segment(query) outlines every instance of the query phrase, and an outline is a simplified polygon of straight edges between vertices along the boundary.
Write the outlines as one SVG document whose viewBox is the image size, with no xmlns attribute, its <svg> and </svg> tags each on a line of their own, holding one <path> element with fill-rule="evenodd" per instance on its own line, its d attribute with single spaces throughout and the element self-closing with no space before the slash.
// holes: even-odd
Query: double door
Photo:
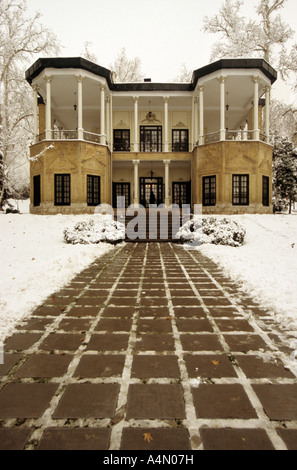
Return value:
<svg viewBox="0 0 297 470">
<path fill-rule="evenodd" d="M 140 126 L 140 152 L 162 152 L 162 126 Z"/>
<path fill-rule="evenodd" d="M 140 204 L 147 208 L 153 204 L 161 205 L 164 201 L 163 194 L 163 177 L 153 177 L 149 178 L 145 177 L 140 177 Z"/>
</svg>

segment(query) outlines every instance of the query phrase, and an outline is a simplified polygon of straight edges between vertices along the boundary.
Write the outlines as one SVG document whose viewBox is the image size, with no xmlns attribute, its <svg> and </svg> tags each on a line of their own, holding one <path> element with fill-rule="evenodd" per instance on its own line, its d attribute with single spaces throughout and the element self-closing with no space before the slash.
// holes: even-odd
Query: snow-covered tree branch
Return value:
<svg viewBox="0 0 297 470">
<path fill-rule="evenodd" d="M 278 70 L 281 74 L 283 78 L 287 78 L 289 69 L 297 71 L 296 61 L 291 60 L 297 56 L 296 45 L 293 45 L 290 53 L 286 52 L 289 42 L 294 36 L 294 32 L 289 25 L 285 23 L 279 12 L 285 5 L 288 0 L 260 0 L 256 8 L 257 19 L 247 18 L 242 14 L 242 9 L 243 1 L 235 0 L 224 0 L 218 14 L 210 18 L 205 16 L 204 21 L 204 31 L 211 34 L 217 34 L 219 37 L 219 41 L 215 42 L 213 47 L 211 60 L 227 57 L 259 57 L 263 58 Z"/>
<path fill-rule="evenodd" d="M 14 173 L 12 169 L 24 167 L 23 162 L 28 161 L 28 146 L 32 138 L 33 121 L 32 116 L 32 92 L 25 80 L 25 70 L 32 58 L 41 52 L 45 55 L 58 53 L 59 47 L 58 41 L 53 33 L 42 25 L 39 11 L 32 18 L 27 13 L 27 7 L 26 0 L 1 0 L 0 5 L 0 114 L 0 151 L 2 163 L 2 178 L 0 178 L 0 209 L 4 202 L 5 194 L 9 194 L 10 188 L 16 185 L 16 179 L 23 178 L 25 173 Z M 27 172 L 24 177 L 28 177 Z"/>
</svg>

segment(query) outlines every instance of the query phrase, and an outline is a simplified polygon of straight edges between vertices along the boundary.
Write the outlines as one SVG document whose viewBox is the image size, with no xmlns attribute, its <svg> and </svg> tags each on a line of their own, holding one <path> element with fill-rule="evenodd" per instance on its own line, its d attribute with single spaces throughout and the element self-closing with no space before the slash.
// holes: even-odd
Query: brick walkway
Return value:
<svg viewBox="0 0 297 470">
<path fill-rule="evenodd" d="M 137 243 L 118 247 L 98 260 L 79 275 L 64 289 L 47 299 L 4 345 L 4 365 L 0 365 L 0 449 L 85 449 L 122 450 L 297 449 L 297 381 L 289 351 L 282 346 L 268 312 L 262 310 L 250 299 L 240 296 L 236 286 L 223 276 L 215 264 L 194 251 L 188 251 L 179 245 L 167 243 Z"/>
</svg>

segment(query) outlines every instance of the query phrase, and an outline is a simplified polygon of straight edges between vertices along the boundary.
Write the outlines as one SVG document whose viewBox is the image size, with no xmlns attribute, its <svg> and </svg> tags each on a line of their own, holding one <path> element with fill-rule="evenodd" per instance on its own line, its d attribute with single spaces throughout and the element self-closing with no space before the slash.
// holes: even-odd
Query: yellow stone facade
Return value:
<svg viewBox="0 0 297 470">
<path fill-rule="evenodd" d="M 192 164 L 192 172 L 193 190 L 192 194 L 193 202 L 197 204 L 202 204 L 202 177 L 216 175 L 216 193 L 217 197 L 215 206 L 203 207 L 203 213 L 208 214 L 232 214 L 255 213 L 272 213 L 272 150 L 271 146 L 261 142 L 231 142 L 225 141 L 198 147 L 194 150 Z M 249 175 L 249 205 L 234 206 L 232 202 L 232 175 Z M 269 177 L 269 206 L 263 206 L 262 195 L 262 176 Z"/>
<path fill-rule="evenodd" d="M 34 194 L 31 194 L 31 204 L 30 208 L 32 213 L 41 214 L 55 214 L 59 213 L 68 214 L 94 213 L 94 207 L 87 205 L 87 175 L 95 175 L 100 177 L 101 201 L 111 205 L 111 156 L 109 148 L 85 142 L 64 142 L 58 141 L 46 142 L 44 141 L 31 147 L 31 158 L 41 154 L 38 159 L 31 161 L 30 171 L 31 185 L 33 189 L 33 176 L 40 175 L 40 183 L 41 201 L 39 206 L 34 207 L 33 200 Z M 55 198 L 54 193 L 54 178 L 55 174 L 70 174 L 71 178 L 71 205 L 56 206 L 54 203 Z"/>
</svg>

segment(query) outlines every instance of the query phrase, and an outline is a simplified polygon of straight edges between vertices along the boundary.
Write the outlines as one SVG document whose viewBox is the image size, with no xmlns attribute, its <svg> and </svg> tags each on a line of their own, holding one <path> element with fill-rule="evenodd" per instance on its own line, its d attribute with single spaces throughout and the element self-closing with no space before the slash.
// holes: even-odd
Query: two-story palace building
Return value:
<svg viewBox="0 0 297 470">
<path fill-rule="evenodd" d="M 277 78 L 277 72 L 263 59 L 223 59 L 194 71 L 190 83 L 154 83 L 149 78 L 140 83 L 117 83 L 111 71 L 82 58 L 40 58 L 26 71 L 26 78 L 34 91 L 34 142 L 31 147 L 31 212 L 36 214 L 77 213 L 92 213 L 96 205 L 105 203 L 116 206 L 117 196 L 125 196 L 125 205 L 174 204 L 202 204 L 204 214 L 272 213 L 271 191 L 272 183 L 272 148 L 269 137 L 269 106 L 271 86 Z"/>
</svg>

